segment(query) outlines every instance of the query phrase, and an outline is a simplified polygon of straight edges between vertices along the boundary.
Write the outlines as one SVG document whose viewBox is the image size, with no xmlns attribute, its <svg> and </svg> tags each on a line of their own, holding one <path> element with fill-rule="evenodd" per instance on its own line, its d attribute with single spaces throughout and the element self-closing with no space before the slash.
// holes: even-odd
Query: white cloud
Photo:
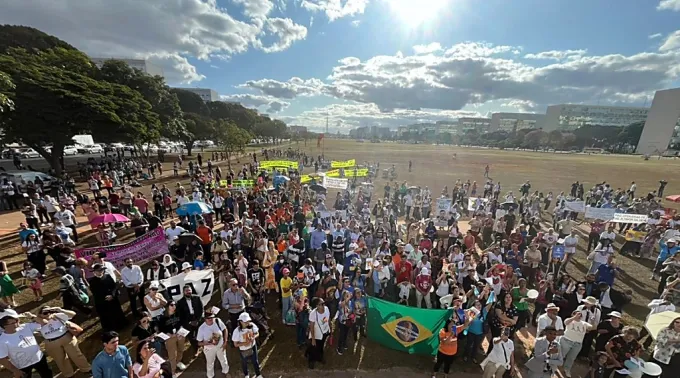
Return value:
<svg viewBox="0 0 680 378">
<path fill-rule="evenodd" d="M 664 40 L 663 44 L 659 47 L 659 51 L 664 51 L 679 50 L 680 48 L 680 30 L 678 30 L 673 33 L 669 34 L 668 37 Z"/>
<path fill-rule="evenodd" d="M 550 60 L 561 61 L 567 59 L 577 59 L 583 56 L 587 53 L 587 50 L 580 49 L 582 50 L 554 50 L 542 52 L 535 54 L 527 54 L 523 57 L 526 59 L 535 59 Z"/>
<path fill-rule="evenodd" d="M 434 109 L 452 111 L 488 104 L 508 104 L 519 109 L 543 111 L 547 105 L 558 103 L 582 103 L 639 104 L 657 89 L 667 87 L 680 76 L 680 41 L 669 37 L 661 52 L 646 52 L 630 55 L 615 54 L 599 56 L 589 55 L 579 50 L 557 53 L 553 51 L 533 54 L 539 56 L 563 57 L 567 59 L 541 65 L 536 61 L 526 62 L 512 53 L 517 47 L 468 42 L 449 47 L 445 54 L 406 55 L 400 52 L 393 55 L 376 56 L 363 61 L 353 57 L 341 59 L 326 80 L 293 78 L 287 81 L 265 79 L 244 83 L 242 87 L 256 90 L 263 94 L 285 99 L 292 99 L 298 96 L 325 95 L 352 102 L 374 106 L 386 113 L 408 110 Z"/>
<path fill-rule="evenodd" d="M 650 39 L 655 39 L 659 38 L 663 36 L 661 33 L 654 33 L 656 34 L 652 34 L 647 37 Z"/>
<path fill-rule="evenodd" d="M 370 0 L 303 0 L 301 6 L 311 12 L 323 12 L 331 22 L 347 16 L 353 16 L 359 14 L 363 14 L 367 5 Z"/>
<path fill-rule="evenodd" d="M 657 10 L 663 10 L 680 11 L 680 0 L 661 0 L 661 1 L 657 7 Z"/>
<path fill-rule="evenodd" d="M 222 101 L 233 102 L 239 103 L 246 107 L 261 110 L 265 108 L 267 113 L 277 113 L 288 107 L 290 103 L 268 96 L 263 96 L 247 94 L 238 94 L 234 95 L 224 95 L 220 96 Z"/>
<path fill-rule="evenodd" d="M 442 50 L 442 48 L 441 44 L 437 42 L 434 42 L 427 45 L 417 45 L 413 47 L 414 52 L 417 54 L 429 54 L 434 52 L 438 52 Z"/>
<path fill-rule="evenodd" d="M 351 23 L 352 26 L 355 27 L 359 27 L 361 23 L 361 21 L 359 20 L 353 20 Z"/>
<path fill-rule="evenodd" d="M 278 36 L 279 40 L 271 46 L 262 48 L 266 53 L 279 52 L 287 49 L 296 41 L 305 39 L 307 35 L 307 29 L 305 26 L 294 23 L 290 18 L 271 18 L 266 20 L 266 28 L 273 34 Z"/>
<path fill-rule="evenodd" d="M 131 0 L 33 0 L 29 1 L 5 1 L 0 12 L 0 23 L 28 25 L 63 39 L 91 56 L 149 58 L 164 64 L 163 69 L 171 84 L 195 82 L 203 78 L 189 62 L 187 58 L 192 57 L 207 61 L 215 58 L 226 60 L 233 55 L 243 53 L 254 46 L 261 46 L 260 38 L 275 35 L 280 39 L 271 48 L 278 51 L 287 47 L 301 35 L 300 27 L 293 23 L 282 23 L 275 19 L 270 23 L 265 22 L 272 9 L 271 0 L 231 0 L 242 5 L 244 14 L 250 20 L 242 22 L 217 4 L 217 0 L 147 0 L 143 1 Z"/>
</svg>

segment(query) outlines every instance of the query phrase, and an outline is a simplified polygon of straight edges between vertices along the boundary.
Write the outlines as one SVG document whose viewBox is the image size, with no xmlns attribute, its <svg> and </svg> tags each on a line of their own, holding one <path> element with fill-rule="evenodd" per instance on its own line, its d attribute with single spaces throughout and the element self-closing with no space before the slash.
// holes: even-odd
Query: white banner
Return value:
<svg viewBox="0 0 680 378">
<path fill-rule="evenodd" d="M 599 219 L 604 221 L 608 221 L 615 218 L 616 208 L 597 208 L 589 206 L 585 208 L 585 218 L 594 219 Z"/>
<path fill-rule="evenodd" d="M 578 201 L 564 201 L 565 207 L 565 209 L 570 210 L 568 211 L 583 213 L 585 210 L 585 203 L 584 201 L 580 201 L 576 200 Z"/>
<path fill-rule="evenodd" d="M 613 219 L 609 222 L 618 223 L 630 223 L 635 224 L 646 223 L 649 217 L 645 214 L 634 214 L 620 213 L 616 213 Z"/>
<path fill-rule="evenodd" d="M 443 210 L 446 212 L 448 212 L 451 206 L 452 202 L 453 201 L 449 198 L 441 198 L 437 199 L 437 210 L 439 211 Z"/>
<path fill-rule="evenodd" d="M 468 210 L 472 211 L 476 211 L 479 206 L 481 205 L 485 205 L 488 201 L 488 199 L 484 198 L 475 197 L 472 197 L 468 198 Z"/>
<path fill-rule="evenodd" d="M 183 297 L 183 287 L 187 284 L 191 286 L 193 294 L 200 296 L 204 306 L 208 304 L 213 293 L 215 285 L 215 281 L 213 271 L 212 269 L 208 269 L 204 270 L 193 270 L 186 274 L 185 273 L 181 273 L 168 279 L 161 280 L 160 283 L 166 288 L 169 295 L 173 300 L 177 301 Z"/>
<path fill-rule="evenodd" d="M 323 186 L 327 188 L 333 188 L 346 190 L 348 186 L 348 179 L 335 178 L 327 177 L 329 176 L 324 176 L 323 181 Z"/>
<path fill-rule="evenodd" d="M 342 219 L 347 220 L 348 218 L 347 214 L 347 210 L 337 210 L 333 211 L 320 211 L 320 217 L 323 219 L 327 219 L 332 217 L 336 217 L 336 220 L 339 216 Z"/>
</svg>

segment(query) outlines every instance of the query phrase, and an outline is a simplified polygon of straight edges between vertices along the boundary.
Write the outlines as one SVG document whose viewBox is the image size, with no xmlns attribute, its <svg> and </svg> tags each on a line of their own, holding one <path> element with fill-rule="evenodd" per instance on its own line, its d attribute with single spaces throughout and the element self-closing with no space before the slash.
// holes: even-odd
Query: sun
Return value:
<svg viewBox="0 0 680 378">
<path fill-rule="evenodd" d="M 399 18 L 403 23 L 412 27 L 418 26 L 432 20 L 436 19 L 445 8 L 452 0 L 385 0 L 389 5 L 391 10 L 395 16 Z"/>
</svg>

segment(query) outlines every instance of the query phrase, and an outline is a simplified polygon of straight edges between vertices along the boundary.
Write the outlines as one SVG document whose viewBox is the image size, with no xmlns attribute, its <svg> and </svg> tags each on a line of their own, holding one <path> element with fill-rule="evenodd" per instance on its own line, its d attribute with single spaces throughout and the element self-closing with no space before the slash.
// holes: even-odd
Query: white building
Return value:
<svg viewBox="0 0 680 378">
<path fill-rule="evenodd" d="M 213 101 L 219 101 L 220 97 L 218 93 L 214 90 L 207 88 L 184 88 L 176 87 L 176 89 L 180 89 L 188 91 L 199 95 L 204 102 Z M 266 116 L 265 114 L 261 116 Z"/>
<path fill-rule="evenodd" d="M 150 75 L 155 76 L 164 76 L 163 69 L 159 66 L 153 64 L 143 59 L 131 59 L 112 57 L 105 58 L 101 57 L 90 57 L 91 61 L 100 67 L 108 60 L 118 60 L 122 61 L 126 63 L 132 68 L 140 70 Z"/>
<path fill-rule="evenodd" d="M 589 105 L 562 104 L 548 106 L 546 114 L 540 127 L 545 131 L 559 130 L 564 131 L 573 130 L 586 125 L 615 126 L 627 126 L 633 123 L 646 120 L 649 109 L 636 107 L 599 106 Z"/>
<path fill-rule="evenodd" d="M 463 132 L 467 130 L 474 129 L 478 130 L 480 134 L 485 133 L 490 131 L 491 123 L 491 118 L 467 117 L 462 117 L 458 119 L 458 126 L 460 131 Z"/>
<path fill-rule="evenodd" d="M 675 89 L 661 90 L 656 92 L 637 147 L 636 152 L 640 154 L 659 154 L 669 150 L 680 150 L 680 88 L 673 88 Z"/>
<path fill-rule="evenodd" d="M 504 112 L 500 113 L 492 113 L 491 122 L 489 132 L 500 131 L 515 132 L 524 129 L 536 129 L 538 124 L 539 126 L 545 117 L 545 114 L 521 113 L 508 113 Z"/>
</svg>

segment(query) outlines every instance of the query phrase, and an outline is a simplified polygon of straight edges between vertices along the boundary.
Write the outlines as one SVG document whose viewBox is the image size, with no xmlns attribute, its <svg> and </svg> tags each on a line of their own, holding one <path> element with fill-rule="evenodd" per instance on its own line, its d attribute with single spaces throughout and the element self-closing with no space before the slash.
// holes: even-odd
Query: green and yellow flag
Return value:
<svg viewBox="0 0 680 378">
<path fill-rule="evenodd" d="M 405 306 L 375 298 L 369 296 L 367 314 L 367 332 L 370 339 L 392 349 L 403 351 L 412 354 L 436 355 L 439 344 L 438 336 L 447 319 L 452 318 L 452 310 L 423 309 Z"/>
</svg>

